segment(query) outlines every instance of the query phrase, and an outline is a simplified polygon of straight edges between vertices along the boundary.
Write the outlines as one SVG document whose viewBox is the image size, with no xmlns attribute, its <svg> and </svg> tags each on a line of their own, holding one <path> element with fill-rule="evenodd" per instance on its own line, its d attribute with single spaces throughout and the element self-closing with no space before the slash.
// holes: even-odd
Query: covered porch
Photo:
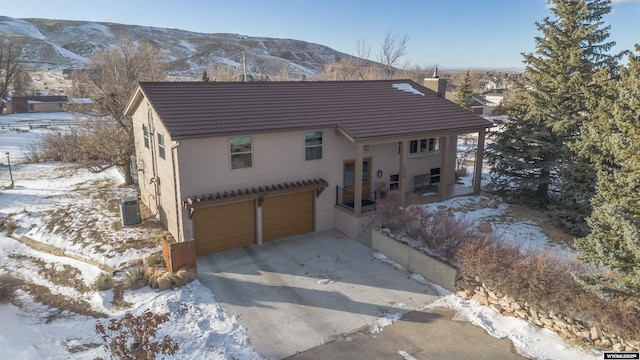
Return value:
<svg viewBox="0 0 640 360">
<path fill-rule="evenodd" d="M 458 196 L 481 193 L 481 181 L 474 181 L 472 186 L 464 186 L 456 183 L 456 157 L 458 136 L 468 134 L 477 134 L 477 146 L 472 173 L 473 179 L 481 179 L 485 140 L 487 128 L 477 128 L 472 131 L 467 130 L 450 133 L 430 133 L 380 139 L 371 139 L 355 141 L 351 139 L 354 147 L 355 159 L 344 160 L 344 186 L 336 186 L 336 208 L 341 210 L 336 212 L 336 227 L 351 237 L 355 237 L 368 226 L 368 221 L 372 220 L 380 203 L 385 202 L 404 206 L 412 204 L 438 201 Z M 381 199 L 381 190 L 387 190 L 386 199 Z"/>
</svg>

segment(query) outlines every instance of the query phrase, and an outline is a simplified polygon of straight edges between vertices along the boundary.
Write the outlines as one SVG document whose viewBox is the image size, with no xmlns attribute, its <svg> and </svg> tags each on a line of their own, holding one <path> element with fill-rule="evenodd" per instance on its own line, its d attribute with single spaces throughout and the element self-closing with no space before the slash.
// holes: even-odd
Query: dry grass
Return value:
<svg viewBox="0 0 640 360">
<path fill-rule="evenodd" d="M 98 277 L 94 283 L 92 287 L 95 291 L 104 291 L 113 288 L 114 283 L 112 275 L 107 273 L 101 273 Z"/>
<path fill-rule="evenodd" d="M 4 293 L 8 295 L 2 297 L 6 300 L 14 304 L 20 306 L 14 295 L 15 290 L 20 289 L 28 293 L 32 296 L 34 301 L 47 306 L 52 309 L 47 315 L 44 322 L 49 323 L 54 320 L 63 316 L 65 312 L 69 312 L 96 318 L 103 318 L 107 316 L 103 313 L 93 310 L 90 304 L 80 299 L 73 298 L 63 295 L 52 293 L 48 287 L 31 283 L 29 281 L 10 275 L 3 275 L 0 279 L 0 294 Z"/>
<path fill-rule="evenodd" d="M 589 326 L 603 325 L 612 333 L 627 339 L 640 339 L 640 303 L 637 298 L 620 297 L 610 300 L 604 299 L 584 286 L 576 278 L 582 274 L 593 273 L 593 269 L 548 250 L 525 252 L 512 243 L 489 234 L 477 232 L 472 223 L 444 211 L 433 213 L 425 213 L 418 208 L 400 209 L 390 203 L 380 207 L 384 226 L 388 227 L 394 234 L 407 236 L 416 239 L 448 263 L 455 264 L 463 275 L 473 278 L 477 276 L 483 282 L 494 289 L 507 294 L 516 299 L 523 300 L 540 310 L 558 313 L 584 322 Z M 566 239 L 544 214 L 516 206 L 509 215 L 534 221 L 544 227 L 547 236 L 561 235 Z"/>
<path fill-rule="evenodd" d="M 392 233 L 403 235 L 416 240 L 431 250 L 431 253 L 448 262 L 455 259 L 455 255 L 460 247 L 471 239 L 477 237 L 478 233 L 472 222 L 445 211 L 439 211 L 431 213 L 423 211 L 420 207 L 411 207 L 407 209 L 402 209 L 395 207 L 393 203 L 389 203 L 382 205 L 380 211 L 383 217 L 383 223 Z"/>
<path fill-rule="evenodd" d="M 124 280 L 124 287 L 127 289 L 139 289 L 147 285 L 147 281 L 145 277 L 145 267 L 140 265 L 129 269 L 126 274 Z"/>
<path fill-rule="evenodd" d="M 571 246 L 575 237 L 567 233 L 554 223 L 545 212 L 536 209 L 532 209 L 521 204 L 510 204 L 508 209 L 505 215 L 516 219 L 532 221 L 541 228 L 545 235 L 554 243 L 567 246 Z"/>
<path fill-rule="evenodd" d="M 89 291 L 89 288 L 82 279 L 82 275 L 79 269 L 67 264 L 59 264 L 57 265 L 46 262 L 38 258 L 30 256 L 14 254 L 10 254 L 9 257 L 23 262 L 29 262 L 35 265 L 38 269 L 38 273 L 44 278 L 55 285 L 73 288 L 82 293 Z"/>
<path fill-rule="evenodd" d="M 0 277 L 0 304 L 4 304 L 9 303 L 17 305 L 17 302 L 15 296 L 15 290 L 17 290 L 22 282 L 20 279 L 15 277 L 8 274 L 2 274 Z"/>
<path fill-rule="evenodd" d="M 570 260 L 548 251 L 524 252 L 514 246 L 487 236 L 468 243 L 461 247 L 455 256 L 461 273 L 468 276 L 478 276 L 486 284 L 517 299 L 525 300 L 538 309 L 562 314 L 569 317 L 583 321 L 589 326 L 604 325 L 610 332 L 627 339 L 640 339 L 640 333 L 640 302 L 634 298 L 615 298 L 611 300 L 603 299 L 597 294 L 585 288 L 575 277 L 593 271 L 579 262 Z"/>
</svg>

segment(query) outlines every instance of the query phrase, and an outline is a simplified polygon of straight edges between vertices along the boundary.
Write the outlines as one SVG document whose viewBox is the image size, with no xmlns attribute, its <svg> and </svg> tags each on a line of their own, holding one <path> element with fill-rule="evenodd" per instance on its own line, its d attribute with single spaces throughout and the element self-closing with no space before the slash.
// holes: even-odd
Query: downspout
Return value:
<svg viewBox="0 0 640 360">
<path fill-rule="evenodd" d="M 176 141 L 176 144 L 171 147 L 172 165 L 173 173 L 174 189 L 174 193 L 176 216 L 176 221 L 178 238 L 178 242 L 182 242 L 183 235 L 181 232 L 180 209 L 180 201 L 178 191 L 178 187 L 177 182 L 178 178 L 176 170 L 176 163 L 177 151 L 174 152 L 180 144 L 180 141 Z"/>
<path fill-rule="evenodd" d="M 150 146 L 151 151 L 152 173 L 152 177 L 150 183 L 154 184 L 154 194 L 155 200 L 156 210 L 154 215 L 157 217 L 160 206 L 160 194 L 159 183 L 157 173 L 157 157 L 155 143 L 155 139 L 157 135 L 153 123 L 153 118 L 151 106 L 147 102 L 148 112 L 148 122 Z"/>
</svg>

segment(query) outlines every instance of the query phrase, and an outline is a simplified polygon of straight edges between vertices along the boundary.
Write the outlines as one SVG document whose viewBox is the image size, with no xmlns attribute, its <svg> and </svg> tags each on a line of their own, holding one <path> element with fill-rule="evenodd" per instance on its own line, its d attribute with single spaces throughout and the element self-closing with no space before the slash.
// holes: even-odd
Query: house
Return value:
<svg viewBox="0 0 640 360">
<path fill-rule="evenodd" d="M 491 112 L 495 107 L 499 105 L 488 100 L 481 94 L 473 94 L 471 100 L 471 111 L 475 114 L 483 116 L 490 116 Z"/>
<path fill-rule="evenodd" d="M 482 92 L 482 97 L 483 97 L 488 101 L 497 105 L 497 104 L 504 103 L 504 96 L 507 89 L 501 88 L 497 88 L 493 89 Z"/>
<path fill-rule="evenodd" d="M 8 114 L 19 113 L 46 112 L 60 112 L 65 111 L 64 106 L 68 100 L 66 96 L 14 96 L 9 98 L 3 99 L 4 107 L 7 109 L 4 111 Z"/>
<path fill-rule="evenodd" d="M 139 183 L 141 200 L 154 212 L 178 241 L 195 241 L 197 255 L 264 242 L 296 234 L 335 228 L 354 239 L 370 223 L 376 208 L 376 187 L 382 182 L 404 203 L 406 194 L 415 190 L 414 177 L 427 174 L 436 187 L 440 198 L 452 197 L 455 184 L 456 138 L 462 134 L 477 133 L 480 142 L 477 161 L 481 161 L 485 132 L 492 123 L 443 98 L 447 79 L 426 79 L 425 84 L 434 90 L 408 80 L 314 82 L 141 82 L 124 113 L 133 120 Z M 476 166 L 476 179 L 480 176 L 481 166 Z M 475 182 L 475 193 L 480 191 L 479 182 Z"/>
</svg>

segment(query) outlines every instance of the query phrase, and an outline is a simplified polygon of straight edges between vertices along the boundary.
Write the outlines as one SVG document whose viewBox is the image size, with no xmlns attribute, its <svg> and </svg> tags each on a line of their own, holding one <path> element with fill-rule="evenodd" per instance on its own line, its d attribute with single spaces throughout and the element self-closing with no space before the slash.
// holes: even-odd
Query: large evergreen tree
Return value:
<svg viewBox="0 0 640 360">
<path fill-rule="evenodd" d="M 590 144 L 589 151 L 593 160 L 601 165 L 598 175 L 597 192 L 592 201 L 594 211 L 588 221 L 592 231 L 588 236 L 576 241 L 576 247 L 581 250 L 580 259 L 598 266 L 604 266 L 618 273 L 617 289 L 627 293 L 640 294 L 640 186 L 640 83 L 640 56 L 630 54 L 628 68 L 621 70 L 621 79 L 616 88 L 616 96 L 613 101 L 602 101 L 598 119 L 585 125 L 584 140 Z M 638 44 L 635 50 L 640 51 Z"/>
<path fill-rule="evenodd" d="M 456 103 L 462 107 L 469 110 L 471 109 L 472 95 L 473 86 L 470 71 L 467 71 L 465 74 L 461 84 L 458 85 L 456 97 Z"/>
<path fill-rule="evenodd" d="M 588 180 L 583 177 L 593 173 L 584 158 L 577 156 L 572 144 L 580 139 L 580 127 L 587 121 L 592 108 L 590 100 L 598 97 L 602 88 L 593 85 L 592 74 L 600 69 L 615 66 L 618 58 L 607 53 L 615 43 L 607 42 L 610 27 L 603 25 L 602 17 L 611 11 L 611 0 L 549 0 L 552 15 L 535 24 L 542 35 L 535 38 L 536 52 L 523 55 L 530 84 L 519 89 L 515 101 L 507 108 L 508 120 L 498 122 L 499 127 L 495 134 L 495 143 L 488 145 L 488 156 L 491 164 L 494 183 L 501 188 L 510 190 L 523 201 L 532 197 L 545 208 L 552 200 L 560 200 L 557 210 L 562 213 L 577 211 L 588 214 L 589 199 L 593 190 L 578 185 L 592 186 L 596 179 Z M 583 197 L 579 201 L 563 202 L 579 195 Z M 568 214 L 567 219 L 581 219 L 577 214 Z M 556 197 L 552 196 L 552 192 L 562 194 Z"/>
</svg>

